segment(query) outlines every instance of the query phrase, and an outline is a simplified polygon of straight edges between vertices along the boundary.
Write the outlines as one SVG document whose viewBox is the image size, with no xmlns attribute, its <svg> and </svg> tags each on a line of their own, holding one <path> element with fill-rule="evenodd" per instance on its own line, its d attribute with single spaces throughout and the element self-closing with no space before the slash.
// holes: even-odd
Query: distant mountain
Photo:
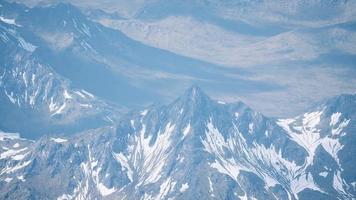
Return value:
<svg viewBox="0 0 356 200">
<path fill-rule="evenodd" d="M 35 54 L 42 62 L 47 63 L 52 69 L 65 78 L 70 80 L 73 87 L 85 89 L 97 96 L 120 105 L 130 107 L 136 107 L 154 102 L 165 102 L 169 99 L 174 98 L 174 95 L 168 95 L 166 90 L 170 90 L 176 93 L 193 83 L 200 83 L 204 85 L 213 85 L 208 80 L 214 78 L 216 81 L 215 86 L 222 86 L 229 82 L 235 82 L 246 86 L 259 83 L 254 81 L 240 80 L 238 78 L 229 76 L 230 71 L 216 65 L 172 53 L 168 51 L 148 46 L 131 39 L 118 30 L 108 28 L 90 20 L 77 8 L 69 4 L 62 3 L 31 8 L 24 7 L 17 4 L 1 3 L 0 14 L 5 18 L 14 20 L 19 25 L 16 29 L 21 30 L 22 37 L 37 47 Z M 15 5 L 19 5 L 19 9 L 14 9 Z M 10 15 L 8 10 L 15 10 Z M 180 87 L 181 81 L 186 83 Z M 100 80 L 95 83 L 91 80 Z M 160 87 L 163 83 L 165 88 Z"/>
<path fill-rule="evenodd" d="M 202 80 L 214 76 L 221 70 L 214 65 L 176 55 L 166 51 L 146 46 L 127 37 L 119 31 L 107 28 L 89 20 L 75 7 L 69 4 L 61 4 L 29 8 L 19 4 L 1 1 L 0 14 L 0 44 L 1 48 L 0 57 L 1 64 L 0 73 L 0 106 L 1 110 L 0 121 L 0 129 L 11 132 L 19 132 L 26 137 L 35 138 L 47 133 L 56 133 L 67 134 L 112 123 L 126 107 L 138 107 L 153 102 L 163 101 L 167 97 L 159 92 L 157 85 L 165 83 L 168 88 L 176 87 L 178 81 L 191 79 L 195 76 Z M 217 75 L 222 80 L 229 80 L 229 78 L 224 79 L 224 75 Z M 16 121 L 24 121 L 19 126 Z"/>
<path fill-rule="evenodd" d="M 134 111 L 122 117 L 117 124 L 87 131 L 70 137 L 56 137 L 46 136 L 37 141 L 28 141 L 9 134 L 2 134 L 1 140 L 0 165 L 3 166 L 0 174 L 1 198 L 10 199 L 96 199 L 266 199 L 351 199 L 356 197 L 355 183 L 356 177 L 353 170 L 354 140 L 356 95 L 343 95 L 330 100 L 311 111 L 292 119 L 272 120 L 251 109 L 242 102 L 231 104 L 213 101 L 197 87 L 191 87 L 178 99 L 166 106 L 153 106 L 141 111 Z"/>
<path fill-rule="evenodd" d="M 16 20 L 9 15 L 1 17 L 0 26 L 0 45 L 2 49 L 0 56 L 1 67 L 0 86 L 0 103 L 1 101 L 0 129 L 5 131 L 20 132 L 23 137 L 30 138 L 36 138 L 46 133 L 54 133 L 67 134 L 112 123 L 117 117 L 123 108 L 109 105 L 85 90 L 72 88 L 69 80 L 64 78 L 55 71 L 46 59 L 38 53 L 43 46 L 38 45 L 43 45 L 33 33 L 25 30 L 23 26 L 18 24 Z M 11 8 L 16 7 L 12 5 Z"/>
<path fill-rule="evenodd" d="M 252 71 L 228 68 L 180 55 L 133 40 L 121 32 L 92 21 L 77 8 L 69 4 L 42 4 L 33 8 L 0 0 L 0 199 L 199 199 L 356 199 L 355 150 L 356 95 L 340 95 L 325 101 L 307 112 L 293 118 L 283 119 L 270 118 L 251 108 L 242 102 L 228 103 L 211 99 L 198 86 L 193 86 L 177 99 L 168 104 L 162 104 L 188 85 L 194 82 L 212 91 L 250 93 L 280 89 L 280 86 L 259 81 Z M 171 1 L 159 0 L 144 5 L 133 22 L 129 21 L 124 27 L 136 26 L 145 34 L 157 30 L 165 35 L 160 27 L 172 27 L 171 20 L 186 23 L 191 27 L 196 23 L 201 27 L 202 19 L 208 17 L 209 24 L 195 33 L 193 28 L 184 29 L 175 41 L 179 43 L 181 34 L 195 36 L 217 27 L 219 33 L 200 40 L 202 45 L 223 38 L 235 38 L 232 32 L 226 32 L 226 19 L 218 12 L 240 6 L 242 13 L 258 4 L 254 1 Z M 346 60 L 352 64 L 354 23 L 348 21 L 353 9 L 341 23 L 329 22 L 315 29 L 308 28 L 295 32 L 259 34 L 244 39 L 263 39 L 257 46 L 261 55 L 265 55 L 263 50 L 272 46 L 277 53 L 289 54 L 288 58 L 303 59 L 300 55 L 317 59 L 321 50 L 343 48 L 342 53 L 351 54 Z M 324 9 L 335 8 L 330 14 L 344 9 L 344 3 L 330 1 Z M 204 12 L 188 17 L 181 14 L 196 6 L 204 8 Z M 98 11 L 89 15 L 93 18 L 103 16 L 123 20 L 127 19 Z M 255 32 L 257 26 L 237 22 L 248 31 Z M 290 42 L 303 46 L 298 53 L 290 49 Z M 161 22 L 166 12 L 180 15 Z M 245 49 L 246 55 L 257 61 L 263 57 L 252 55 Z M 300 40 L 302 34 L 313 35 L 312 39 Z M 269 45 L 280 40 L 287 41 L 281 46 Z M 331 36 L 337 38 L 326 43 L 321 42 Z M 293 11 L 293 6 L 285 5 L 286 12 Z M 243 74 L 249 74 L 254 80 L 243 78 Z M 219 53 L 220 49 L 214 49 L 209 56 Z M 300 26 L 313 26 L 300 24 L 300 16 L 295 16 Z M 271 61 L 275 58 L 268 51 L 268 57 Z M 329 16 L 313 16 L 318 20 Z M 184 42 L 189 46 L 191 37 Z M 316 42 L 321 49 L 313 48 Z M 322 56 L 331 57 L 326 51 Z M 315 32 L 320 40 L 314 40 Z M 297 4 L 295 10 L 304 6 Z M 224 44 L 232 43 L 228 39 Z M 168 38 L 173 33 L 167 32 Z"/>
</svg>

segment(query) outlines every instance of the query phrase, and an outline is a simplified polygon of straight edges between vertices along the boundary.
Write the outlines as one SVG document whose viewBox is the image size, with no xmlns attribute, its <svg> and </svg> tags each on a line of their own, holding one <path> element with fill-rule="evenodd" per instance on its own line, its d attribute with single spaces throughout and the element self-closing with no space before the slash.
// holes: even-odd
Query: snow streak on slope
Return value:
<svg viewBox="0 0 356 200">
<path fill-rule="evenodd" d="M 251 172 L 259 176 L 263 180 L 268 188 L 273 187 L 277 184 L 281 184 L 288 192 L 289 190 L 291 196 L 298 197 L 297 194 L 307 188 L 320 191 L 322 190 L 315 184 L 311 175 L 304 172 L 305 166 L 299 166 L 294 163 L 289 161 L 282 157 L 281 151 L 278 152 L 273 145 L 267 148 L 263 145 L 258 144 L 254 142 L 252 147 L 248 145 L 242 133 L 235 127 L 234 133 L 225 140 L 223 136 L 213 125 L 211 119 L 207 125 L 206 139 L 202 141 L 206 151 L 215 156 L 215 162 L 210 165 L 220 172 L 228 175 L 236 181 L 238 182 L 239 173 L 242 171 Z"/>
<path fill-rule="evenodd" d="M 316 155 L 316 151 L 320 146 L 326 151 L 337 164 L 337 168 L 334 173 L 332 187 L 337 191 L 339 196 L 345 198 L 350 198 L 349 194 L 344 190 L 349 187 L 345 180 L 341 178 L 340 174 L 343 170 L 340 160 L 339 153 L 345 146 L 341 143 L 341 138 L 347 134 L 344 131 L 351 120 L 346 118 L 342 119 L 342 113 L 338 112 L 333 113 L 329 116 L 325 114 L 328 107 L 323 107 L 317 111 L 312 112 L 290 119 L 283 119 L 276 122 L 284 129 L 285 129 L 292 139 L 307 150 L 308 154 L 309 154 L 304 165 L 305 169 L 315 165 L 315 160 L 320 155 Z M 318 175 L 325 178 L 330 175 L 328 171 L 321 171 Z M 329 134 L 323 135 L 321 133 L 326 130 L 330 130 Z M 322 123 L 327 124 L 329 127 L 322 126 Z"/>
</svg>

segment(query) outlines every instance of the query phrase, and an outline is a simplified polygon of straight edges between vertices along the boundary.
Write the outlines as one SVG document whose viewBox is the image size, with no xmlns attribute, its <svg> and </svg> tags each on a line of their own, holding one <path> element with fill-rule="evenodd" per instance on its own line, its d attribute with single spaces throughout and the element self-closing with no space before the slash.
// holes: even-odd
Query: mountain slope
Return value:
<svg viewBox="0 0 356 200">
<path fill-rule="evenodd" d="M 31 43 L 28 38 L 36 42 L 36 37 L 28 32 L 24 33 L 22 27 L 9 19 L 3 18 L 0 22 L 0 46 L 5 50 L 0 53 L 1 66 L 0 73 L 0 100 L 1 104 L 0 129 L 13 132 L 20 132 L 24 137 L 35 138 L 50 132 L 54 133 L 73 132 L 81 130 L 85 127 L 94 127 L 100 125 L 111 123 L 107 117 L 116 118 L 120 109 L 111 106 L 84 90 L 78 89 L 72 89 L 70 82 L 55 72 L 51 66 L 40 58 L 37 53 L 38 46 Z M 23 123 L 18 124 L 19 120 Z"/>
<path fill-rule="evenodd" d="M 202 85 L 225 88 L 224 90 L 245 92 L 247 87 L 250 93 L 263 88 L 272 90 L 278 87 L 264 82 L 243 79 L 238 76 L 239 70 L 229 70 L 217 65 L 173 53 L 169 51 L 149 46 L 128 37 L 118 30 L 106 27 L 89 19 L 77 8 L 69 4 L 59 4 L 20 9 L 10 13 L 7 11 L 16 6 L 4 4 L 0 10 L 4 18 L 11 19 L 17 23 L 24 39 L 31 42 L 36 48 L 36 57 L 46 64 L 63 77 L 71 81 L 72 87 L 84 89 L 103 99 L 128 107 L 137 107 L 154 102 L 165 102 L 169 99 L 173 99 L 176 94 L 193 83 L 198 83 Z M 225 87 L 231 83 L 242 87 Z M 260 84 L 262 87 L 253 87 Z M 214 84 L 209 80 L 214 79 Z"/>
<path fill-rule="evenodd" d="M 356 176 L 354 170 L 354 158 L 350 155 L 355 155 L 355 146 L 353 141 L 355 141 L 355 134 L 353 134 L 355 129 L 355 111 L 356 95 L 342 95 L 330 99 L 310 112 L 291 119 L 285 119 L 278 122 L 289 134 L 292 139 L 305 148 L 309 155 L 306 161 L 306 170 L 312 174 L 316 183 L 325 191 L 332 191 L 329 193 L 334 193 L 337 198 L 346 199 L 354 198 L 355 192 L 355 183 Z"/>
<path fill-rule="evenodd" d="M 152 106 L 142 111 L 134 111 L 122 117 L 117 125 L 90 130 L 67 138 L 44 137 L 37 141 L 28 143 L 26 151 L 18 151 L 19 147 L 11 147 L 17 138 L 5 138 L 1 140 L 7 144 L 3 150 L 0 161 L 3 168 L 0 176 L 2 187 L 2 198 L 15 198 L 15 194 L 24 194 L 16 199 L 36 198 L 83 199 L 93 198 L 106 199 L 195 199 L 199 198 L 210 199 L 289 199 L 334 198 L 349 199 L 355 197 L 355 176 L 351 169 L 353 165 L 349 153 L 355 149 L 352 142 L 354 126 L 355 95 L 347 95 L 332 99 L 321 107 L 324 111 L 320 121 L 314 111 L 291 120 L 280 120 L 276 122 L 251 109 L 243 103 L 227 104 L 211 100 L 198 87 L 192 87 L 182 96 L 167 106 Z M 320 137 L 309 146 L 310 138 Z M 45 181 L 50 184 L 43 185 L 43 177 L 50 177 Z"/>
</svg>

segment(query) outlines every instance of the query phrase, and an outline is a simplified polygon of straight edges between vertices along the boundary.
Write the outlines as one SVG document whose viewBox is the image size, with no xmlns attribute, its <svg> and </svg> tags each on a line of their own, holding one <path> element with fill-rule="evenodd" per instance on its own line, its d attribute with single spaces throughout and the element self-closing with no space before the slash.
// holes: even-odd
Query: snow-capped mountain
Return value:
<svg viewBox="0 0 356 200">
<path fill-rule="evenodd" d="M 254 44 L 242 50 L 240 56 L 229 54 L 219 60 L 235 59 L 241 62 L 254 61 L 282 61 L 278 55 L 282 52 L 287 59 L 319 62 L 320 56 L 330 56 L 329 51 L 337 50 L 352 58 L 355 51 L 353 44 L 354 30 L 352 19 L 354 10 L 344 5 L 353 5 L 352 1 L 338 2 L 330 1 L 324 9 L 332 12 L 325 16 L 319 16 L 306 12 L 305 18 L 292 13 L 306 9 L 302 4 L 308 2 L 296 0 L 292 5 L 279 4 L 274 13 L 281 17 L 278 22 L 294 18 L 296 26 L 303 29 L 281 33 L 272 26 L 275 15 L 265 16 L 268 26 L 259 34 L 260 26 L 239 21 L 243 13 L 255 13 L 247 16 L 253 17 L 264 12 L 266 8 L 273 8 L 275 4 L 263 1 L 262 7 L 258 6 L 260 1 L 177 1 L 155 0 L 147 2 L 136 12 L 135 19 L 126 19 L 119 16 L 98 11 L 90 16 L 94 18 L 103 16 L 120 21 L 120 31 L 102 25 L 90 19 L 77 8 L 69 4 L 43 4 L 31 8 L 18 4 L 0 0 L 0 199 L 216 199 L 356 199 L 355 147 L 356 95 L 341 95 L 330 99 L 294 118 L 282 119 L 269 118 L 241 102 L 229 103 L 214 100 L 205 94 L 199 87 L 193 86 L 177 99 L 166 105 L 144 106 L 148 102 L 161 102 L 181 89 L 194 82 L 210 90 L 235 92 L 261 90 L 267 92 L 280 87 L 259 81 L 259 77 L 247 78 L 243 74 L 254 75 L 253 71 L 227 68 L 196 59 L 211 57 L 222 49 L 217 47 L 224 43 L 232 49 L 240 45 Z M 227 29 L 236 26 L 246 29 L 244 33 Z M 172 43 L 165 43 L 164 37 L 171 38 L 176 38 Z M 132 106 L 130 113 L 121 106 Z M 191 13 L 198 8 L 203 8 L 202 12 Z M 190 53 L 184 48 L 195 46 Z M 248 31 L 257 32 L 254 36 L 248 35 Z M 311 5 L 318 5 L 317 1 L 312 1 Z M 210 50 L 200 52 L 203 47 Z M 314 19 L 311 23 L 304 19 Z M 266 29 L 274 29 L 272 34 Z"/>
<path fill-rule="evenodd" d="M 8 18 L 11 14 L 6 17 L 2 16 L 0 23 L 0 45 L 2 49 L 0 56 L 1 63 L 0 74 L 0 99 L 1 105 L 0 126 L 1 130 L 16 132 L 20 132 L 25 137 L 35 138 L 40 136 L 45 133 L 72 133 L 87 128 L 91 128 L 111 123 L 119 113 L 120 109 L 110 105 L 96 97 L 92 94 L 82 89 L 76 89 L 72 88 L 70 81 L 56 72 L 50 64 L 42 57 L 38 53 L 41 47 L 34 45 L 32 42 L 40 44 L 37 37 L 30 32 L 24 30 L 23 26 L 18 24 L 14 18 Z"/>
<path fill-rule="evenodd" d="M 149 46 L 128 37 L 118 30 L 106 27 L 89 19 L 77 8 L 69 4 L 60 3 L 53 5 L 39 6 L 31 8 L 11 3 L 1 2 L 0 13 L 3 19 L 7 19 L 17 24 L 17 28 L 25 41 L 37 47 L 33 53 L 40 61 L 45 63 L 61 76 L 69 80 L 73 87 L 85 89 L 96 96 L 123 106 L 136 107 L 173 98 L 175 95 L 167 95 L 167 89 L 177 92 L 187 87 L 193 82 L 205 84 L 209 84 L 205 80 L 214 77 L 218 82 L 237 81 L 235 77 L 227 76 L 227 71 L 216 65 L 202 61 L 178 55 L 168 51 Z M 177 89 L 177 84 L 183 82 L 190 82 Z M 165 88 L 157 87 L 164 83 Z"/>
<path fill-rule="evenodd" d="M 152 106 L 140 111 L 134 111 L 123 116 L 117 124 L 83 132 L 70 137 L 57 137 L 45 136 L 37 141 L 28 141 L 9 134 L 1 134 L 1 156 L 0 163 L 2 167 L 0 174 L 1 198 L 10 199 L 150 199 L 350 199 L 355 198 L 355 176 L 352 168 L 354 151 L 355 95 L 343 95 L 330 100 L 311 111 L 292 119 L 272 120 L 251 109 L 242 102 L 231 104 L 213 101 L 197 87 L 191 87 L 178 99 L 166 106 Z"/>
</svg>

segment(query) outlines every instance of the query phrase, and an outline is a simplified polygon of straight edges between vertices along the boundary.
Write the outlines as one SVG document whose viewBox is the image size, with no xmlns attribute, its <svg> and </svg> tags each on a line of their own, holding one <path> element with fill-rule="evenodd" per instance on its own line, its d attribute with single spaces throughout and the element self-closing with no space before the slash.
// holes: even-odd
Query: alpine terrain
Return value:
<svg viewBox="0 0 356 200">
<path fill-rule="evenodd" d="M 117 1 L 123 4 L 114 10 L 107 9 L 105 0 L 101 9 L 94 9 L 75 1 L 71 4 L 46 1 L 31 6 L 9 1 L 0 0 L 0 200 L 90 199 L 159 200 L 231 199 L 252 200 L 286 199 L 290 200 L 339 199 L 356 199 L 356 105 L 355 80 L 355 42 L 356 34 L 354 1 L 311 1 L 295 0 L 290 4 L 274 1 L 159 0 Z M 317 9 L 324 14 L 313 13 Z"/>
<path fill-rule="evenodd" d="M 56 137 L 44 136 L 35 141 L 25 139 L 10 133 L 1 133 L 1 199 L 7 199 L 351 199 L 355 198 L 356 175 L 354 170 L 355 156 L 355 145 L 356 95 L 344 95 L 333 98 L 308 112 L 291 119 L 271 119 L 251 109 L 242 102 L 230 104 L 213 101 L 197 87 L 191 87 L 178 99 L 166 106 L 153 106 L 141 111 L 134 111 L 125 115 L 115 124 L 89 130 L 67 137 Z"/>
</svg>

